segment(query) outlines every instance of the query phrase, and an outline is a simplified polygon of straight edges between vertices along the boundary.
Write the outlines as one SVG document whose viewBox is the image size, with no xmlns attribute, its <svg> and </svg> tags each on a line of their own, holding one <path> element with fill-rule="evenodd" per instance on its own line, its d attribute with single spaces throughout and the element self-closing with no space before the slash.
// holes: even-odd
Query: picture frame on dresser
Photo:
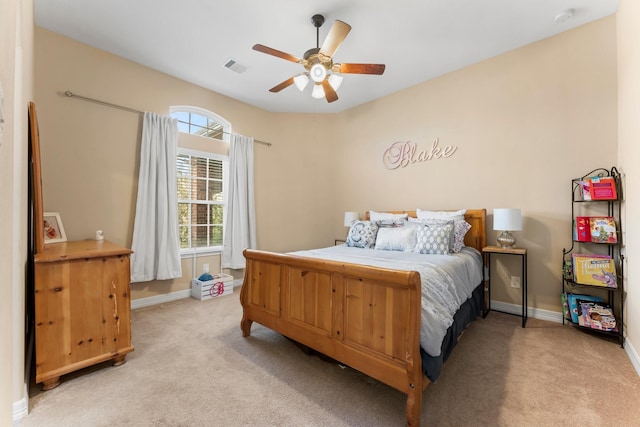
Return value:
<svg viewBox="0 0 640 427">
<path fill-rule="evenodd" d="M 67 239 L 63 224 L 59 212 L 45 212 L 43 216 L 43 221 L 44 243 L 47 244 L 65 242 L 67 241 Z"/>
</svg>

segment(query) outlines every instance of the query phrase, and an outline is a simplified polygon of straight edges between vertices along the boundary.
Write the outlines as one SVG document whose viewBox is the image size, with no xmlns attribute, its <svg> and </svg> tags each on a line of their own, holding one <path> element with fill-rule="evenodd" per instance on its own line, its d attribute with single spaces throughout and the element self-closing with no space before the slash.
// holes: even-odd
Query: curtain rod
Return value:
<svg viewBox="0 0 640 427">
<path fill-rule="evenodd" d="M 130 112 L 140 114 L 144 114 L 144 112 L 142 111 L 119 105 L 87 97 L 75 94 L 70 91 L 65 91 L 64 95 L 68 97 L 72 97 L 95 103 Z M 263 144 L 270 147 L 272 143 L 267 142 L 256 139 L 255 138 L 253 142 Z M 219 131 L 222 133 L 232 135 L 237 135 L 229 132 Z"/>
</svg>

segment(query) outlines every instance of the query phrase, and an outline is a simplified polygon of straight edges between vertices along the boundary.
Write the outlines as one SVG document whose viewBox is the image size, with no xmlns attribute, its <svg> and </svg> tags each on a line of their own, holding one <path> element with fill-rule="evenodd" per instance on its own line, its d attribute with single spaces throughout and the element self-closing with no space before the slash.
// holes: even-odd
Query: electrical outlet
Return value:
<svg viewBox="0 0 640 427">
<path fill-rule="evenodd" d="M 209 264 L 203 264 L 203 273 L 209 273 Z"/>
<path fill-rule="evenodd" d="M 518 276 L 511 276 L 511 287 L 516 288 L 520 288 L 521 286 L 521 278 Z"/>
</svg>

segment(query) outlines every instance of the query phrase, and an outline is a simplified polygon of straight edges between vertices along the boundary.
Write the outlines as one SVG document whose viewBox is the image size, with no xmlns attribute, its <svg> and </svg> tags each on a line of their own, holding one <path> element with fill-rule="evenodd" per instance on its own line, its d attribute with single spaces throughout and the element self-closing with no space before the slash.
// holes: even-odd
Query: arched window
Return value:
<svg viewBox="0 0 640 427">
<path fill-rule="evenodd" d="M 177 151 L 177 181 L 179 234 L 181 251 L 186 252 L 196 251 L 201 252 L 222 250 L 227 196 L 228 166 L 228 156 L 184 147 L 180 142 Z M 170 115 L 178 120 L 178 128 L 180 132 L 220 141 L 228 141 L 231 127 L 229 122 L 214 113 L 197 107 L 185 106 L 177 106 L 170 109 Z"/>
<path fill-rule="evenodd" d="M 175 106 L 170 108 L 170 115 L 178 120 L 178 130 L 181 132 L 225 141 L 229 142 L 229 137 L 231 130 L 231 125 L 227 120 L 216 114 L 207 110 L 198 107 L 188 106 Z"/>
</svg>

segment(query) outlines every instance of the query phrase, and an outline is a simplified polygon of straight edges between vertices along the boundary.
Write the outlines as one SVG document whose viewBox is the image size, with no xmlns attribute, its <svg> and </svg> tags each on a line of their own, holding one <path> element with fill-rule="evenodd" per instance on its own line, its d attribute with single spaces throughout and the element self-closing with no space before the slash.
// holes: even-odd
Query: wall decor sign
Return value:
<svg viewBox="0 0 640 427">
<path fill-rule="evenodd" d="M 399 141 L 392 144 L 383 154 L 383 162 L 386 168 L 392 170 L 405 167 L 417 163 L 451 157 L 457 151 L 457 146 L 447 145 L 440 147 L 438 138 L 436 138 L 428 150 L 418 150 L 417 143 L 410 141 Z"/>
</svg>

